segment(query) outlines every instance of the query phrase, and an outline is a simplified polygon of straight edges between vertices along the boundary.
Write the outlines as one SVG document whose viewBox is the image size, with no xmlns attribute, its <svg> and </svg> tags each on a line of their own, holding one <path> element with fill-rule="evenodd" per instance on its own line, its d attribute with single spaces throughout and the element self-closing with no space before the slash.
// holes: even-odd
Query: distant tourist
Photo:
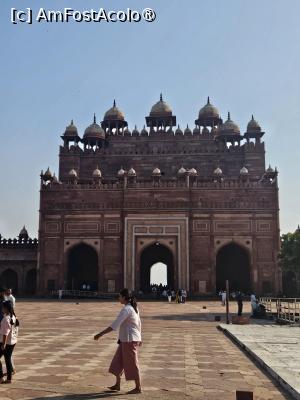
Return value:
<svg viewBox="0 0 300 400">
<path fill-rule="evenodd" d="M 61 300 L 63 295 L 63 291 L 64 290 L 60 289 L 58 291 L 58 299 Z"/>
<path fill-rule="evenodd" d="M 179 289 L 178 292 L 178 303 L 182 303 L 182 289 Z"/>
<path fill-rule="evenodd" d="M 258 302 L 254 293 L 252 293 L 250 297 L 251 304 L 252 314 L 253 315 L 255 314 L 258 304 Z"/>
<path fill-rule="evenodd" d="M 4 303 L 5 299 L 5 295 L 6 289 L 2 288 L 0 288 L 0 323 L 4 315 L 3 313 L 2 304 Z"/>
<path fill-rule="evenodd" d="M 238 316 L 242 316 L 243 306 L 243 294 L 238 290 L 235 294 L 235 298 L 237 302 L 238 306 Z"/>
<path fill-rule="evenodd" d="M 14 350 L 15 344 L 17 343 L 18 329 L 19 323 L 16 317 L 13 306 L 11 301 L 4 301 L 2 305 L 3 315 L 0 326 L 0 345 L 1 343 L 0 352 L 0 383 L 5 384 L 9 384 L 12 380 L 12 376 L 14 369 L 12 362 L 12 354 Z M 4 375 L 2 367 L 1 357 L 4 356 L 6 367 L 7 374 L 7 378 L 8 379 L 4 380 Z"/>
<path fill-rule="evenodd" d="M 172 300 L 172 292 L 169 288 L 167 291 L 167 296 L 169 304 Z"/>
<path fill-rule="evenodd" d="M 221 300 L 222 306 L 225 306 L 226 302 L 226 296 L 227 294 L 225 290 L 224 290 L 222 291 L 221 292 Z"/>
<path fill-rule="evenodd" d="M 141 323 L 136 301 L 128 289 L 122 289 L 119 295 L 119 302 L 124 305 L 115 321 L 107 328 L 94 336 L 94 340 L 97 340 L 104 335 L 114 330 L 119 329 L 118 348 L 112 361 L 109 370 L 109 372 L 116 376 L 116 384 L 108 388 L 113 391 L 120 391 L 121 383 L 121 376 L 124 370 L 126 380 L 135 380 L 135 388 L 127 393 L 130 394 L 142 393 L 138 359 L 138 347 L 142 344 L 141 337 Z"/>
<path fill-rule="evenodd" d="M 15 308 L 15 304 L 16 300 L 14 296 L 12 294 L 12 290 L 13 289 L 9 288 L 5 291 L 5 300 L 11 301 L 12 302 L 13 308 Z"/>
<path fill-rule="evenodd" d="M 182 289 L 182 302 L 183 304 L 186 303 L 187 293 L 188 292 L 184 289 Z"/>
</svg>

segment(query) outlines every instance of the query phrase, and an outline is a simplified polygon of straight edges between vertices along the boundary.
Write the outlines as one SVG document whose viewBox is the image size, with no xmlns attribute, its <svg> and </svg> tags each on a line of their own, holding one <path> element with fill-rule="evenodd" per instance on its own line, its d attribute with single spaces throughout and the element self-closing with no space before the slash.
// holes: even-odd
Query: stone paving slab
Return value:
<svg viewBox="0 0 300 400">
<path fill-rule="evenodd" d="M 221 324 L 220 327 L 224 332 L 241 346 L 275 378 L 284 388 L 288 390 L 295 399 L 300 399 L 300 327 L 293 326 L 267 325 L 250 325 L 246 326 Z"/>
<path fill-rule="evenodd" d="M 142 319 L 143 337 L 143 345 L 140 350 L 140 360 L 143 388 L 143 395 L 125 395 L 133 386 L 133 382 L 123 382 L 121 393 L 107 393 L 106 388 L 114 383 L 114 378 L 108 372 L 108 368 L 117 346 L 115 333 L 108 334 L 98 342 L 93 341 L 93 335 L 108 326 L 122 307 L 117 303 L 96 301 L 92 302 L 82 301 L 78 303 L 69 301 L 45 301 L 23 302 L 17 301 L 16 313 L 21 322 L 19 341 L 14 352 L 14 361 L 17 371 L 11 385 L 0 385 L 0 400 L 93 400 L 106 398 L 152 400 L 160 399 L 235 400 L 235 390 L 253 390 L 255 400 L 276 400 L 291 399 L 290 395 L 283 391 L 277 382 L 271 379 L 218 329 L 214 317 L 217 313 L 225 321 L 224 307 L 220 306 L 219 302 L 190 302 L 186 304 L 170 304 L 162 302 L 145 302 L 139 304 Z M 236 312 L 236 304 L 232 303 L 232 312 Z M 246 305 L 245 309 L 249 311 L 250 307 Z"/>
</svg>

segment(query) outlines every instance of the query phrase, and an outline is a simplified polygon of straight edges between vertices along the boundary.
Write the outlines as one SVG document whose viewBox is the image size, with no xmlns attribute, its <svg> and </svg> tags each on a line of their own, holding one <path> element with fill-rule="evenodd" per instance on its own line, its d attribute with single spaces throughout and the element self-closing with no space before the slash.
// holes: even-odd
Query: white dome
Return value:
<svg viewBox="0 0 300 400">
<path fill-rule="evenodd" d="M 132 166 L 128 172 L 128 175 L 131 176 L 136 176 L 136 172 L 134 168 Z"/>
<path fill-rule="evenodd" d="M 75 177 L 76 178 L 78 176 L 76 170 L 75 169 L 71 169 L 69 172 L 69 176 L 71 177 Z"/>
<path fill-rule="evenodd" d="M 120 177 L 124 176 L 126 171 L 123 169 L 123 168 L 122 166 L 118 172 L 118 177 Z"/>
<path fill-rule="evenodd" d="M 101 178 L 102 176 L 102 174 L 98 167 L 97 165 L 97 167 L 93 172 L 93 177 L 97 178 Z"/>
<path fill-rule="evenodd" d="M 185 168 L 183 166 L 178 170 L 178 174 L 181 175 L 185 174 L 187 172 Z"/>
<path fill-rule="evenodd" d="M 152 171 L 152 175 L 161 175 L 161 170 L 158 168 L 156 168 Z"/>
<path fill-rule="evenodd" d="M 192 168 L 188 171 L 190 175 L 197 175 L 197 170 L 194 168 Z"/>
<path fill-rule="evenodd" d="M 248 170 L 245 166 L 241 168 L 240 173 L 242 175 L 246 175 L 250 172 Z"/>
<path fill-rule="evenodd" d="M 220 167 L 218 167 L 214 170 L 214 174 L 217 175 L 222 175 L 223 172 L 222 171 Z"/>
</svg>

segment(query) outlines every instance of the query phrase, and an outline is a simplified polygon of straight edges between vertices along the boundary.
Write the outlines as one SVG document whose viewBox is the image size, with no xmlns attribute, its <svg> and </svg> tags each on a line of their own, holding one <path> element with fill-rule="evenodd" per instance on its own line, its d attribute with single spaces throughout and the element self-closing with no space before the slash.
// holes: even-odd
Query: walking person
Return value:
<svg viewBox="0 0 300 400">
<path fill-rule="evenodd" d="M 182 303 L 185 304 L 186 302 L 187 295 L 187 291 L 184 289 L 182 289 Z"/>
<path fill-rule="evenodd" d="M 16 300 L 15 298 L 12 294 L 12 290 L 13 289 L 9 288 L 5 291 L 5 300 L 11 301 L 13 306 L 14 309 L 15 307 Z"/>
<path fill-rule="evenodd" d="M 227 294 L 225 290 L 224 290 L 221 292 L 222 306 L 225 306 L 226 304 L 226 298 Z"/>
<path fill-rule="evenodd" d="M 178 303 L 180 303 L 181 305 L 182 301 L 182 289 L 179 289 L 178 292 Z"/>
<path fill-rule="evenodd" d="M 124 305 L 118 316 L 112 324 L 107 328 L 94 336 L 94 340 L 98 340 L 99 338 L 112 331 L 119 329 L 118 343 L 118 347 L 110 366 L 109 372 L 116 376 L 116 383 L 108 389 L 115 391 L 120 391 L 121 385 L 121 377 L 124 371 L 126 380 L 135 380 L 135 388 L 127 393 L 130 394 L 138 394 L 142 392 L 141 387 L 141 383 L 138 359 L 138 347 L 142 345 L 141 336 L 141 323 L 136 301 L 129 290 L 125 288 L 119 292 L 119 302 Z"/>
<path fill-rule="evenodd" d="M 167 296 L 169 304 L 172 300 L 172 292 L 169 288 L 167 291 Z"/>
<path fill-rule="evenodd" d="M 252 312 L 252 316 L 255 316 L 258 306 L 258 302 L 254 293 L 252 293 L 250 297 L 251 307 Z"/>
<path fill-rule="evenodd" d="M 3 314 L 2 305 L 5 301 L 5 295 L 6 289 L 2 288 L 0 288 L 0 324 L 3 317 L 5 315 Z"/>
<path fill-rule="evenodd" d="M 242 316 L 243 304 L 243 294 L 238 290 L 236 293 L 235 298 L 237 302 L 238 306 L 238 316 Z"/>
<path fill-rule="evenodd" d="M 2 306 L 3 316 L 0 326 L 0 384 L 10 384 L 12 381 L 13 369 L 12 360 L 12 356 L 15 346 L 17 342 L 18 330 L 19 323 L 16 317 L 13 306 L 12 307 L 12 302 L 8 300 L 3 302 Z M 1 357 L 4 356 L 6 367 L 7 374 L 7 378 L 8 379 L 4 380 L 4 375 L 2 367 Z"/>
</svg>

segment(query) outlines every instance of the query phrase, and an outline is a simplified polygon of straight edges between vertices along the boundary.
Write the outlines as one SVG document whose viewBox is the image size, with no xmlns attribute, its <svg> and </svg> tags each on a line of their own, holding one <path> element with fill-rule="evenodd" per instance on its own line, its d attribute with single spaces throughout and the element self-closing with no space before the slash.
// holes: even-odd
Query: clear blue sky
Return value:
<svg viewBox="0 0 300 400">
<path fill-rule="evenodd" d="M 208 94 L 224 118 L 228 110 L 243 132 L 252 112 L 265 131 L 266 161 L 279 169 L 281 221 L 282 232 L 294 230 L 300 222 L 299 199 L 299 169 L 300 61 L 300 0 L 218 0 L 212 1 L 196 0 L 122 1 L 86 0 L 1 0 L 0 7 L 0 73 L 1 85 L 0 108 L 0 191 L 0 232 L 7 237 L 17 235 L 21 226 L 25 223 L 31 236 L 36 236 L 38 225 L 39 191 L 39 173 L 49 165 L 52 171 L 57 171 L 60 136 L 72 117 L 81 132 L 90 124 L 94 111 L 99 121 L 114 99 L 125 113 L 131 127 L 136 123 L 140 128 L 144 123 L 144 118 L 162 91 L 166 100 L 172 107 L 181 125 L 192 125 Z M 152 7 L 158 13 L 155 23 L 79 23 L 51 24 L 41 23 L 14 25 L 10 23 L 10 8 L 32 7 L 35 11 L 40 7 L 59 10 L 66 6 L 81 10 L 101 7 L 115 9 Z"/>
</svg>

